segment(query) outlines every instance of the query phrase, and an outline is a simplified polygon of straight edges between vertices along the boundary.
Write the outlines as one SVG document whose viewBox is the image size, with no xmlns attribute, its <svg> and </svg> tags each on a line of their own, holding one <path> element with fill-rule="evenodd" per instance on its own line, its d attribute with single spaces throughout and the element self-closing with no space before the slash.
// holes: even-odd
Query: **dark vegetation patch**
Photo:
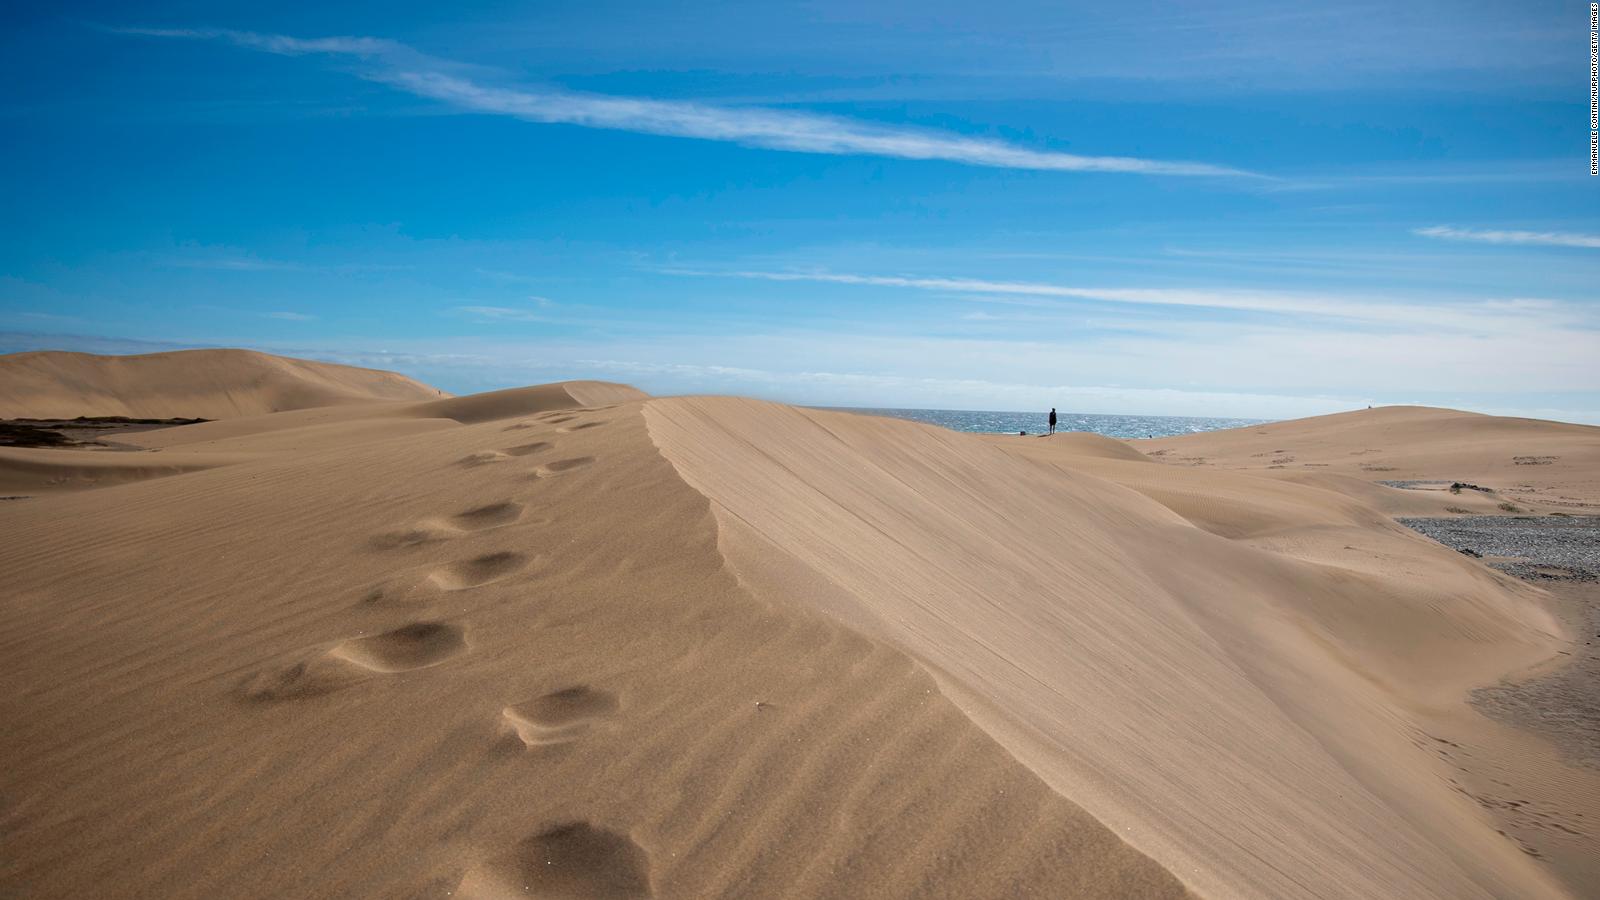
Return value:
<svg viewBox="0 0 1600 900">
<path fill-rule="evenodd" d="M 108 447 L 103 438 L 119 433 L 145 431 L 192 424 L 209 421 L 201 418 L 172 418 L 166 419 L 113 416 L 90 417 L 82 416 L 71 419 L 49 419 L 23 418 L 0 421 L 0 446 L 40 448 Z"/>
</svg>

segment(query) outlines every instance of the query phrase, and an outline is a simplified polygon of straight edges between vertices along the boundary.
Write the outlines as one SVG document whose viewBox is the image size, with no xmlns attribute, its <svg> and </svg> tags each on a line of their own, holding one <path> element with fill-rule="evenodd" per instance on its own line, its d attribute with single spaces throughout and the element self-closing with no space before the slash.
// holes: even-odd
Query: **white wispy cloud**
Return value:
<svg viewBox="0 0 1600 900">
<path fill-rule="evenodd" d="M 330 55 L 360 59 L 362 77 L 465 110 L 538 122 L 727 142 L 764 149 L 832 155 L 862 155 L 918 160 L 936 160 L 983 167 L 1033 170 L 1127 173 L 1150 175 L 1266 178 L 1258 174 L 1206 163 L 1111 156 L 1091 156 L 1027 148 L 999 141 L 928 130 L 888 126 L 808 112 L 754 107 L 740 107 L 485 84 L 460 65 L 430 57 L 400 43 L 375 37 L 307 38 L 219 29 L 165 29 L 121 28 L 118 33 L 155 37 L 224 41 L 241 47 L 282 55 Z"/>
<path fill-rule="evenodd" d="M 448 312 L 482 323 L 515 321 L 532 322 L 578 322 L 565 316 L 566 311 L 582 307 L 565 307 L 546 297 L 531 295 L 525 299 L 535 308 L 492 305 L 460 305 L 449 308 Z"/>
<path fill-rule="evenodd" d="M 1558 232 L 1539 232 L 1520 230 L 1479 230 L 1440 225 L 1415 229 L 1413 233 L 1421 236 L 1439 239 L 1482 242 L 1497 244 L 1523 244 L 1600 249 L 1600 235 Z"/>
<path fill-rule="evenodd" d="M 888 276 L 826 272 L 718 271 L 668 268 L 665 273 L 692 276 L 720 276 L 782 282 L 806 282 L 911 289 L 962 295 L 975 302 L 1006 303 L 1038 307 L 1081 301 L 1147 306 L 1224 310 L 1301 317 L 1310 316 L 1379 325 L 1446 330 L 1490 331 L 1515 327 L 1536 313 L 1549 324 L 1578 318 L 1580 313 L 1556 301 L 1537 299 L 1495 299 L 1445 303 L 1425 303 L 1289 291 L 1213 288 L 1115 288 L 961 278 Z"/>
<path fill-rule="evenodd" d="M 178 268 L 247 272 L 260 271 L 301 271 L 307 269 L 302 264 L 240 256 L 213 257 L 195 257 L 174 259 L 165 264 Z"/>
<path fill-rule="evenodd" d="M 314 321 L 318 318 L 313 315 L 306 314 L 288 311 L 275 311 L 264 314 L 266 317 L 280 320 L 300 322 Z"/>
<path fill-rule="evenodd" d="M 307 262 L 260 258 L 253 255 L 233 253 L 220 255 L 208 252 L 198 252 L 174 257 L 152 259 L 155 264 L 171 268 L 245 273 L 272 272 L 318 274 L 400 271 L 412 268 L 408 265 L 369 263 L 345 263 L 315 264 Z"/>
<path fill-rule="evenodd" d="M 105 30 L 119 34 L 155 37 L 211 40 L 223 40 L 245 47 L 283 55 L 338 54 L 365 56 L 404 53 L 409 50 L 405 45 L 384 39 L 368 37 L 333 37 L 308 39 L 227 29 L 202 28 L 192 29 L 172 29 L 125 27 L 114 27 Z"/>
<path fill-rule="evenodd" d="M 546 317 L 531 310 L 508 307 L 477 305 L 467 305 L 453 308 L 455 312 L 482 321 L 516 321 L 539 322 L 546 321 Z"/>
</svg>

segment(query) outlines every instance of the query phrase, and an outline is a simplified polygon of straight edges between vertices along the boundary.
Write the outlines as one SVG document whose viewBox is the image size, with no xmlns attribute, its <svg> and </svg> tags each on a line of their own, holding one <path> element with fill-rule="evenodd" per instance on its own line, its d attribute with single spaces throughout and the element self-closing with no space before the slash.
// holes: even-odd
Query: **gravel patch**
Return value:
<svg viewBox="0 0 1600 900">
<path fill-rule="evenodd" d="M 1467 554 L 1485 558 L 1486 563 L 1513 576 L 1533 581 L 1551 580 L 1600 581 L 1600 517 L 1554 516 L 1524 517 L 1487 516 L 1466 516 L 1457 518 L 1397 518 L 1398 522 L 1447 546 Z"/>
</svg>

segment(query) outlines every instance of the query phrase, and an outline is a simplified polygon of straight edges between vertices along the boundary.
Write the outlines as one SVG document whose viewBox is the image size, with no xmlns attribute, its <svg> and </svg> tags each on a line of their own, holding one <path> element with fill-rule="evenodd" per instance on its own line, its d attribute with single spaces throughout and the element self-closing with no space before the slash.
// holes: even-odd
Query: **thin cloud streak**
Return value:
<svg viewBox="0 0 1600 900">
<path fill-rule="evenodd" d="M 302 271 L 306 268 L 300 264 L 250 258 L 227 257 L 225 258 L 203 258 L 174 260 L 167 264 L 177 268 L 248 272 L 263 271 Z"/>
<path fill-rule="evenodd" d="M 1438 239 L 1481 242 L 1494 244 L 1537 245 L 1600 249 L 1600 235 L 1554 232 L 1537 232 L 1518 230 L 1487 230 L 1465 229 L 1441 225 L 1412 230 L 1416 235 Z"/>
<path fill-rule="evenodd" d="M 431 58 L 397 42 L 372 37 L 334 37 L 311 39 L 219 29 L 162 29 L 120 28 L 115 33 L 153 37 L 225 41 L 241 47 L 286 56 L 329 55 L 361 58 L 367 66 L 362 77 L 466 110 L 536 122 L 726 142 L 762 149 L 830 155 L 860 155 L 917 160 L 935 160 L 988 168 L 1270 179 L 1257 173 L 1204 163 L 1107 156 L 1091 156 L 1030 149 L 996 141 L 937 132 L 884 126 L 816 113 L 746 107 L 721 107 L 696 103 L 488 85 L 462 74 L 463 66 Z"/>
<path fill-rule="evenodd" d="M 807 282 L 915 289 L 965 295 L 982 302 L 1016 302 L 1031 306 L 1055 305 L 1051 301 L 1094 301 L 1146 306 L 1182 307 L 1297 316 L 1313 316 L 1395 326 L 1419 326 L 1434 330 L 1494 330 L 1511 328 L 1534 312 L 1553 320 L 1566 320 L 1568 310 L 1554 301 L 1525 299 L 1491 300 L 1445 305 L 1410 304 L 1288 292 L 1251 290 L 1142 288 L 1092 288 L 1032 282 L 1007 282 L 976 279 L 885 276 L 821 272 L 707 271 L 688 269 L 662 269 L 665 273 L 689 276 L 718 276 L 784 282 Z M 1594 322 L 1567 323 L 1592 328 Z"/>
<path fill-rule="evenodd" d="M 224 40 L 240 46 L 281 55 L 338 54 L 369 56 L 404 53 L 409 50 L 404 45 L 390 40 L 367 37 L 336 37 L 307 39 L 226 29 L 168 29 L 125 27 L 104 28 L 110 33 L 136 36 L 212 40 Z"/>
<path fill-rule="evenodd" d="M 546 317 L 529 310 L 506 307 L 473 305 L 454 307 L 455 312 L 467 315 L 481 321 L 512 321 L 543 322 L 548 320 Z"/>
</svg>

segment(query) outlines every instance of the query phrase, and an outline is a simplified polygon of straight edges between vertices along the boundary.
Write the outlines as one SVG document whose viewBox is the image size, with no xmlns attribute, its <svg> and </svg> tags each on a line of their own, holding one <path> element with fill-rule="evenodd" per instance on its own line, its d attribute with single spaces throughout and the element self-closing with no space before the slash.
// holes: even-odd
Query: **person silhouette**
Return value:
<svg viewBox="0 0 1600 900">
<path fill-rule="evenodd" d="M 1057 422 L 1057 414 L 1055 408 L 1052 408 L 1048 417 L 1048 433 L 1051 434 L 1055 433 Z"/>
</svg>

